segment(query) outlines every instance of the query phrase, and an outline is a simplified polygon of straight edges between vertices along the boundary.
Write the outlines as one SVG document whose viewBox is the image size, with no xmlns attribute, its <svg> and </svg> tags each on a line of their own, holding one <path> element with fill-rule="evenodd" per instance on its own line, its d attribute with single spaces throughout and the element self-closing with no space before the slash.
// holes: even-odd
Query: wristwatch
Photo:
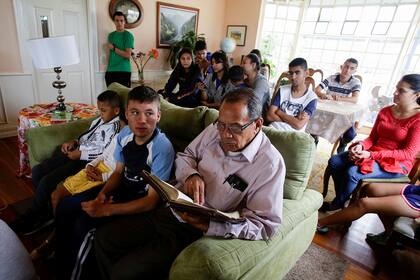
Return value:
<svg viewBox="0 0 420 280">
<path fill-rule="evenodd" d="M 115 53 L 116 46 L 115 48 L 115 44 L 113 44 L 113 50 Z"/>
</svg>

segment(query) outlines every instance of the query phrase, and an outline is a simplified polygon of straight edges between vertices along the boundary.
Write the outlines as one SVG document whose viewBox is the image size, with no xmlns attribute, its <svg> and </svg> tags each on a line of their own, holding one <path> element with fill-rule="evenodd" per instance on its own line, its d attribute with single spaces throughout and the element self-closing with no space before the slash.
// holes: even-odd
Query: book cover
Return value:
<svg viewBox="0 0 420 280">
<path fill-rule="evenodd" d="M 236 223 L 243 222 L 246 218 L 241 217 L 238 211 L 232 212 L 223 212 L 218 210 L 194 203 L 192 199 L 171 185 L 161 180 L 156 176 L 151 174 L 143 169 L 142 176 L 156 191 L 164 201 L 168 203 L 170 207 L 177 211 L 190 213 L 194 215 L 203 216 L 208 217 L 213 220 L 219 221 Z"/>
</svg>

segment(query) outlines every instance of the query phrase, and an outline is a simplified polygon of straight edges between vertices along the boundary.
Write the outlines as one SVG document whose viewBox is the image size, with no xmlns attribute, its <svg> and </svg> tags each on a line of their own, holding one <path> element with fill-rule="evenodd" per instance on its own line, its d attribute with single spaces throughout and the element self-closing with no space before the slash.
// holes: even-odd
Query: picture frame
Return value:
<svg viewBox="0 0 420 280">
<path fill-rule="evenodd" d="M 116 11 L 121 11 L 125 16 L 127 21 L 125 25 L 125 29 L 131 29 L 137 27 L 142 21 L 144 17 L 144 12 L 142 6 L 138 0 L 111 0 L 109 4 L 109 14 L 111 19 Z"/>
<path fill-rule="evenodd" d="M 199 9 L 190 7 L 172 4 L 161 2 L 157 2 L 157 17 L 156 40 L 156 48 L 170 48 L 170 46 L 181 40 L 182 36 L 189 31 L 193 31 L 197 34 L 198 23 L 199 17 Z"/>
<path fill-rule="evenodd" d="M 246 38 L 247 26 L 245 25 L 228 25 L 227 28 L 227 32 L 226 37 L 234 39 L 236 42 L 237 46 L 245 46 Z"/>
</svg>

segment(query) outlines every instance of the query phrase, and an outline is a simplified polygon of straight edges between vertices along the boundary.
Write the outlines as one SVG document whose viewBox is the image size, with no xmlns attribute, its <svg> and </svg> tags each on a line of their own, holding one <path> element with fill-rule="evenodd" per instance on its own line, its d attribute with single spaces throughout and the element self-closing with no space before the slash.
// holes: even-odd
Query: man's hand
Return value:
<svg viewBox="0 0 420 280">
<path fill-rule="evenodd" d="M 182 212 L 177 212 L 177 213 L 184 221 L 203 232 L 207 232 L 207 229 L 208 231 L 210 221 L 209 218 L 206 218 L 193 215 L 189 214 L 185 212 L 181 213 Z"/>
<path fill-rule="evenodd" d="M 106 202 L 105 203 L 96 198 L 96 199 L 86 202 L 82 202 L 81 204 L 82 208 L 89 216 L 94 217 L 102 217 L 111 216 L 112 201 Z"/>
<path fill-rule="evenodd" d="M 205 201 L 205 184 L 203 180 L 199 175 L 195 174 L 187 178 L 184 185 L 184 190 L 186 194 L 192 198 L 193 198 L 194 202 L 203 205 Z"/>
<path fill-rule="evenodd" d="M 94 181 L 102 181 L 102 177 L 101 173 L 98 169 L 91 165 L 87 165 L 86 170 L 86 174 L 89 180 Z"/>
<path fill-rule="evenodd" d="M 67 157 L 72 160 L 79 160 L 81 155 L 81 154 L 80 150 L 77 149 L 72 151 L 67 152 Z"/>
<path fill-rule="evenodd" d="M 67 142 L 66 142 L 61 145 L 61 152 L 64 154 L 66 154 L 71 151 L 75 149 L 77 144 L 77 141 L 76 140 L 72 140 Z"/>
<path fill-rule="evenodd" d="M 114 49 L 114 45 L 108 42 L 106 46 L 107 46 L 108 49 L 113 50 Z"/>
</svg>

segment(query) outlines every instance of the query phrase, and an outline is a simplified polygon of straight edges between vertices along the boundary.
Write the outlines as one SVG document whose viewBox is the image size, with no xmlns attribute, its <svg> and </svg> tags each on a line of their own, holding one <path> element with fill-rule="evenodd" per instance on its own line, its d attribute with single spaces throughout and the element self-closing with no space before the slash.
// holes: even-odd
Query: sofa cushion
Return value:
<svg viewBox="0 0 420 280">
<path fill-rule="evenodd" d="M 72 139 L 76 139 L 89 128 L 90 124 L 94 118 L 84 119 L 75 121 L 70 123 L 60 124 L 44 127 L 40 127 L 28 129 L 25 134 L 25 138 L 27 143 L 30 165 L 33 167 L 51 156 L 54 150 L 63 143 Z"/>
<path fill-rule="evenodd" d="M 209 276 L 213 279 L 238 279 L 243 277 L 257 266 L 271 265 L 271 259 L 280 257 L 285 258 L 290 257 L 285 255 L 279 249 L 287 247 L 292 252 L 296 250 L 296 259 L 306 249 L 313 237 L 317 214 L 317 209 L 322 205 L 322 195 L 318 192 L 309 189 L 305 190 L 300 200 L 284 200 L 283 219 L 281 224 L 277 232 L 274 237 L 267 241 L 253 241 L 237 239 L 225 239 L 208 237 L 204 237 L 193 243 L 181 252 L 174 262 L 171 269 L 171 279 L 177 279 L 181 277 L 196 275 L 195 279 L 210 279 L 206 276 Z M 303 229 L 299 229 L 292 237 L 290 233 L 296 228 L 301 226 L 306 219 L 311 219 L 310 224 L 306 224 Z M 268 274 L 274 274 L 278 273 L 279 268 L 272 267 Z M 300 239 L 302 244 L 296 244 L 295 239 Z M 250 277 L 244 277 L 251 279 L 257 279 Z M 285 237 L 290 242 L 286 242 Z"/>
<path fill-rule="evenodd" d="M 270 140 L 272 144 L 276 147 L 283 157 L 286 165 L 286 175 L 284 187 L 284 198 L 289 199 L 300 199 L 307 185 L 316 151 L 313 139 L 309 134 L 298 132 L 282 132 L 268 127 L 264 127 L 263 130 Z"/>
<path fill-rule="evenodd" d="M 204 116 L 207 110 L 203 105 L 195 108 L 182 108 L 168 103 L 164 99 L 161 103 L 161 119 L 159 123 L 159 128 L 166 134 L 173 144 L 176 151 L 183 151 L 188 144 L 204 129 Z"/>
</svg>

